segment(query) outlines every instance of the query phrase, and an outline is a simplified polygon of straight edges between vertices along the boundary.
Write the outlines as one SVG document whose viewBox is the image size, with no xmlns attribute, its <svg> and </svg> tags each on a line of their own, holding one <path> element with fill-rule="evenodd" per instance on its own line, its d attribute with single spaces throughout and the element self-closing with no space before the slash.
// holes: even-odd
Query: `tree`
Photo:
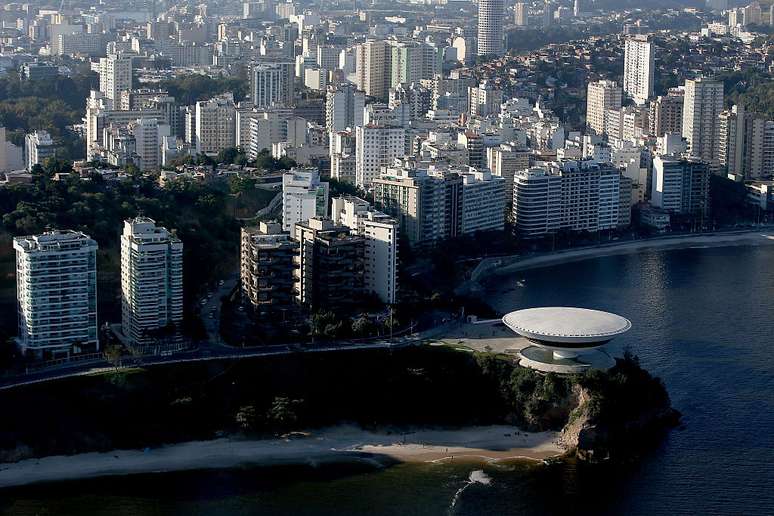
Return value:
<svg viewBox="0 0 774 516">
<path fill-rule="evenodd" d="M 241 406 L 235 416 L 235 421 L 243 431 L 250 431 L 255 429 L 257 421 L 257 412 L 255 406 L 251 405 L 247 405 L 245 406 Z"/>
<path fill-rule="evenodd" d="M 123 352 L 122 347 L 117 344 L 111 344 L 104 349 L 103 354 L 106 360 L 110 363 L 116 368 L 120 365 Z"/>
<path fill-rule="evenodd" d="M 302 403 L 302 400 L 297 400 L 284 397 L 275 397 L 269 409 L 266 414 L 266 419 L 270 426 L 279 430 L 285 430 L 290 428 L 299 421 L 298 413 L 298 409 Z"/>
</svg>

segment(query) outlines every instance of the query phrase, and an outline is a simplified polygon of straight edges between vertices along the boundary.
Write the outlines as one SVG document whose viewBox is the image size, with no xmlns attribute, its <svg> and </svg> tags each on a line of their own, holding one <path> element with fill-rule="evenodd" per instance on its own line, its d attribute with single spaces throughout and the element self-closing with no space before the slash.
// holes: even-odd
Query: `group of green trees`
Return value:
<svg viewBox="0 0 774 516">
<path fill-rule="evenodd" d="M 249 82 L 244 72 L 236 76 L 224 76 L 214 77 L 198 74 L 188 74 L 160 82 L 158 87 L 165 90 L 181 105 L 191 105 L 199 101 L 206 100 L 223 93 L 233 93 L 236 103 L 242 100 L 247 96 L 249 89 Z"/>
<path fill-rule="evenodd" d="M 70 77 L 61 76 L 45 81 L 24 81 L 14 72 L 0 78 L 0 125 L 7 129 L 9 140 L 17 145 L 22 145 L 25 134 L 37 130 L 47 130 L 59 145 L 58 156 L 64 159 L 82 159 L 85 154 L 85 146 L 78 136 L 66 127 L 80 123 L 83 116 L 85 101 L 89 94 L 90 90 L 98 87 L 98 75 L 90 71 L 76 72 Z"/>
<path fill-rule="evenodd" d="M 159 366 L 140 372 L 75 378 L 60 382 L 55 390 L 42 385 L 0 392 L 0 404 L 10 413 L 24 412 L 28 417 L 8 419 L 0 430 L 0 462 L 6 457 L 22 458 L 17 454 L 45 455 L 152 446 L 189 440 L 208 439 L 227 431 L 265 435 L 325 426 L 345 421 L 368 427 L 383 426 L 458 425 L 514 423 L 527 430 L 561 430 L 578 406 L 578 388 L 583 388 L 594 403 L 591 416 L 598 422 L 621 428 L 651 411 L 669 407 L 668 397 L 661 382 L 648 375 L 631 356 L 623 359 L 612 370 L 568 377 L 541 374 L 517 366 L 512 357 L 459 351 L 444 347 L 421 347 L 404 349 L 302 354 L 258 359 Z"/>
<path fill-rule="evenodd" d="M 118 244 L 123 220 L 143 214 L 154 219 L 160 224 L 175 230 L 184 243 L 184 283 L 186 295 L 189 301 L 209 282 L 218 276 L 231 271 L 235 265 L 239 239 L 239 224 L 231 215 L 229 207 L 230 189 L 227 182 L 205 183 L 184 180 L 176 181 L 165 188 L 159 188 L 152 178 L 138 176 L 126 181 L 105 181 L 98 173 L 85 180 L 73 176 L 60 180 L 53 180 L 53 173 L 70 171 L 69 163 L 51 159 L 44 167 L 37 166 L 33 170 L 32 185 L 15 185 L 0 189 L 0 210 L 3 214 L 2 225 L 10 235 L 36 234 L 48 228 L 69 229 L 84 231 L 97 241 L 100 247 L 100 264 L 102 269 L 117 271 L 119 260 Z M 2 246 L 10 245 L 10 239 L 2 239 Z"/>
</svg>

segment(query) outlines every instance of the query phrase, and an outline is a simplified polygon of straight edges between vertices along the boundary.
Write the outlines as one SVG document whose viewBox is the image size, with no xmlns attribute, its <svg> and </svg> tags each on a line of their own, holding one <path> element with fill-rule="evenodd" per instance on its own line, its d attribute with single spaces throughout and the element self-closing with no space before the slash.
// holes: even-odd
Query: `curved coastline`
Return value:
<svg viewBox="0 0 774 516">
<path fill-rule="evenodd" d="M 441 463 L 453 460 L 492 462 L 508 460 L 542 460 L 562 455 L 566 451 L 559 443 L 559 434 L 555 432 L 528 433 L 508 425 L 477 426 L 454 429 L 425 429 L 407 433 L 393 433 L 371 432 L 352 426 L 341 425 L 316 431 L 301 438 L 249 439 L 224 438 L 207 441 L 186 442 L 147 450 L 120 450 L 28 459 L 13 463 L 0 463 L 0 489 L 40 483 L 126 475 L 212 469 L 227 469 L 247 466 L 266 467 L 281 465 L 317 466 L 322 464 L 364 462 L 381 468 L 396 463 Z"/>
<path fill-rule="evenodd" d="M 509 274 L 516 272 L 570 263 L 602 257 L 637 253 L 650 250 L 674 250 L 698 247 L 704 248 L 746 245 L 774 245 L 774 228 L 767 227 L 749 231 L 660 237 L 565 250 L 525 257 L 518 255 L 483 259 L 471 273 L 471 278 L 465 285 L 468 289 L 475 290 L 481 288 L 480 283 L 489 277 Z"/>
</svg>

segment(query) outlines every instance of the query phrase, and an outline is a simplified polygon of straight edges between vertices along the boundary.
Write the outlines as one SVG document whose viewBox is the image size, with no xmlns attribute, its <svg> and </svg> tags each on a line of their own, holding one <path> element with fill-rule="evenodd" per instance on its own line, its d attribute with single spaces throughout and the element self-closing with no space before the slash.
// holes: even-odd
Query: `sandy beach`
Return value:
<svg viewBox="0 0 774 516">
<path fill-rule="evenodd" d="M 498 425 L 470 427 L 455 429 L 428 429 L 404 433 L 381 433 L 365 431 L 355 426 L 336 426 L 289 438 L 254 440 L 230 438 L 182 443 L 148 450 L 119 450 L 103 453 L 88 453 L 69 456 L 56 456 L 26 460 L 15 463 L 0 463 L 0 488 L 26 485 L 36 483 L 133 474 L 203 469 L 218 469 L 244 466 L 301 465 L 315 465 L 334 462 L 367 461 L 381 467 L 392 462 L 437 462 L 455 460 L 495 461 L 520 458 L 538 460 L 562 454 L 564 450 L 557 442 L 558 434 L 554 432 L 526 433 L 513 426 Z"/>
</svg>

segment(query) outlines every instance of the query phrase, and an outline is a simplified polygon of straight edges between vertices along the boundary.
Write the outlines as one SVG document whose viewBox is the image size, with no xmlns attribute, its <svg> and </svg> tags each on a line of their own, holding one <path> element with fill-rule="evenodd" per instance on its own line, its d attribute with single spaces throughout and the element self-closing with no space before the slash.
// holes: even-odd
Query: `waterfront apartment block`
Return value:
<svg viewBox="0 0 774 516">
<path fill-rule="evenodd" d="M 696 217 L 707 217 L 709 208 L 709 198 L 710 168 L 707 163 L 697 159 L 673 158 L 658 155 L 653 161 L 652 194 L 651 205 L 671 213 Z"/>
<path fill-rule="evenodd" d="M 273 222 L 261 222 L 257 228 L 243 228 L 241 232 L 241 287 L 243 300 L 250 303 L 259 322 L 266 323 L 285 321 L 294 309 L 294 282 L 293 277 L 294 259 L 298 252 L 299 244 L 290 238 L 289 234 L 282 231 L 281 223 Z"/>
<path fill-rule="evenodd" d="M 331 216 L 334 224 L 348 227 L 355 233 L 365 238 L 364 269 L 364 284 L 366 291 L 373 293 L 384 303 L 393 304 L 397 301 L 398 281 L 398 248 L 399 226 L 396 220 L 381 212 L 372 209 L 367 201 L 353 196 L 342 196 L 332 200 Z"/>
<path fill-rule="evenodd" d="M 588 160 L 582 161 L 550 162 L 542 166 L 516 173 L 514 180 L 513 205 L 513 216 L 518 232 L 525 238 L 536 237 L 562 229 L 593 232 L 612 229 L 628 225 L 630 220 L 632 181 L 622 177 L 621 172 L 610 164 Z"/>
<path fill-rule="evenodd" d="M 19 332 L 17 342 L 22 352 L 41 359 L 60 358 L 84 352 L 94 352 L 99 350 L 97 313 L 96 242 L 84 233 L 72 231 L 50 231 L 39 235 L 16 237 L 13 241 L 16 258 L 18 327 Z"/>
<path fill-rule="evenodd" d="M 154 220 L 146 217 L 138 217 L 125 221 L 121 244 L 122 333 L 130 345 L 150 345 L 156 343 L 161 338 L 176 336 L 183 319 L 183 244 L 174 233 L 163 227 L 157 226 Z"/>
<path fill-rule="evenodd" d="M 356 306 L 364 292 L 364 269 L 365 237 L 352 234 L 350 228 L 335 225 L 331 219 L 320 217 L 313 217 L 306 221 L 297 223 L 295 232 L 299 247 L 295 265 L 295 293 L 297 302 L 313 311 L 320 309 L 332 310 Z"/>
</svg>

